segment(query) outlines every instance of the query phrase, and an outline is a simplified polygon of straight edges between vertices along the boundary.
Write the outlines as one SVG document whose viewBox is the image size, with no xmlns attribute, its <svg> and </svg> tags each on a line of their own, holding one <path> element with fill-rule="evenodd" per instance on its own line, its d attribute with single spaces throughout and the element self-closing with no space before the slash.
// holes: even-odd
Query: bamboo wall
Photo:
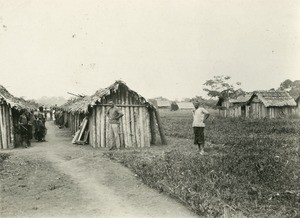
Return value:
<svg viewBox="0 0 300 218">
<path fill-rule="evenodd" d="M 249 117 L 249 106 L 245 105 L 245 112 L 243 115 L 242 110 L 242 106 L 236 105 L 235 105 L 231 103 L 227 100 L 222 102 L 222 107 L 226 109 L 220 109 L 219 111 L 219 115 L 223 117 Z"/>
<path fill-rule="evenodd" d="M 251 103 L 250 116 L 253 118 L 275 118 L 282 117 L 290 115 L 297 113 L 296 112 L 294 107 L 268 107 L 268 108 L 263 105 L 263 103 L 259 103 L 255 102 L 257 103 Z"/>
<path fill-rule="evenodd" d="M 120 141 L 121 147 L 145 147 L 150 146 L 151 135 L 150 132 L 150 121 L 148 109 L 144 106 L 122 106 L 118 108 L 120 109 L 124 115 L 120 120 Z M 110 106 L 103 106 L 99 105 L 94 107 L 93 106 L 93 111 L 89 117 L 90 143 L 93 147 L 111 147 L 113 142 L 112 139 L 112 133 L 110 127 L 108 118 L 106 114 Z"/>
<path fill-rule="evenodd" d="M 281 117 L 291 115 L 296 114 L 296 108 L 292 107 L 269 107 L 268 109 L 267 107 L 268 113 L 268 117 L 271 118 Z"/>
<path fill-rule="evenodd" d="M 14 129 L 12 115 L 12 111 L 10 107 L 6 104 L 0 104 L 0 135 L 1 133 L 0 142 L 0 149 L 7 149 L 14 148 L 15 143 L 14 136 Z"/>
<path fill-rule="evenodd" d="M 80 124 L 84 117 L 82 114 L 73 114 L 69 112 L 64 112 L 64 119 L 65 125 L 69 128 L 72 133 L 75 133 L 79 128 Z"/>
</svg>

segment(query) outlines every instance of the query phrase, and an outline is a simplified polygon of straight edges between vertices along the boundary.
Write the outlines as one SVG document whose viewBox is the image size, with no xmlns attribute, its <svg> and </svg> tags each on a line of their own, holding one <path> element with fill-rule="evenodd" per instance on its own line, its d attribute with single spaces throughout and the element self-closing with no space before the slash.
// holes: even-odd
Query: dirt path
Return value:
<svg viewBox="0 0 300 218">
<path fill-rule="evenodd" d="M 87 145 L 85 146 L 74 145 L 70 143 L 70 138 L 69 133 L 65 130 L 60 130 L 50 122 L 48 122 L 48 129 L 47 142 L 41 143 L 34 143 L 32 148 L 26 149 L 17 149 L 12 151 L 13 155 L 11 159 L 11 164 L 19 164 L 20 161 L 25 161 L 37 163 L 34 169 L 34 176 L 27 176 L 26 186 L 29 190 L 21 192 L 17 195 L 19 199 L 13 199 L 14 194 L 9 194 L 7 190 L 11 191 L 15 190 L 5 183 L 6 190 L 1 190 L 1 194 L 6 194 L 1 213 L 2 217 L 9 216 L 42 217 L 48 216 L 57 217 L 75 216 L 80 217 L 198 217 L 182 205 L 170 198 L 151 189 L 140 182 L 131 171 L 119 164 L 111 161 L 103 156 L 103 150 L 99 149 L 94 149 Z M 32 192 L 38 190 L 40 187 L 41 191 L 37 194 Z M 16 189 L 20 189 L 25 185 L 18 185 Z M 11 206 L 17 200 L 17 206 Z M 47 165 L 51 165 L 47 167 L 38 167 Z M 7 182 L 5 176 L 3 182 Z M 30 208 L 30 205 L 38 205 Z M 9 183 L 14 183 L 12 179 Z M 27 197 L 31 193 L 32 197 Z M 27 202 L 20 203 L 23 200 Z"/>
</svg>

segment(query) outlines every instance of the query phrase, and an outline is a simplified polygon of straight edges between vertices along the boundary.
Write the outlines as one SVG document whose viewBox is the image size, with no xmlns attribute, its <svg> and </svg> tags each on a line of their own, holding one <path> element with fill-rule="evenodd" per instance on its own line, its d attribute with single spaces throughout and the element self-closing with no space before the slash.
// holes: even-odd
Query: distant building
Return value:
<svg viewBox="0 0 300 218">
<path fill-rule="evenodd" d="M 161 97 L 156 97 L 158 98 L 150 99 L 149 100 L 157 109 L 162 110 L 171 110 L 171 103 L 173 103 L 169 100 L 165 98 Z"/>
<path fill-rule="evenodd" d="M 171 108 L 171 101 L 167 100 L 156 100 L 157 102 L 158 109 L 166 109 L 170 110 Z"/>
<path fill-rule="evenodd" d="M 192 102 L 177 102 L 177 103 L 179 110 L 193 110 L 195 108 Z"/>
<path fill-rule="evenodd" d="M 247 105 L 247 104 L 251 97 L 253 93 L 246 93 L 245 95 L 241 95 L 234 99 L 229 99 L 219 98 L 219 101 L 217 102 L 217 106 L 219 110 L 219 114 L 223 117 L 249 117 L 249 110 L 250 106 Z"/>
<path fill-rule="evenodd" d="M 283 91 L 255 91 L 249 100 L 248 105 L 250 106 L 249 111 L 249 116 L 253 118 L 266 118 L 264 117 L 271 118 L 282 117 L 294 114 L 296 114 L 297 107 L 297 103 L 296 102 L 287 92 Z"/>
</svg>

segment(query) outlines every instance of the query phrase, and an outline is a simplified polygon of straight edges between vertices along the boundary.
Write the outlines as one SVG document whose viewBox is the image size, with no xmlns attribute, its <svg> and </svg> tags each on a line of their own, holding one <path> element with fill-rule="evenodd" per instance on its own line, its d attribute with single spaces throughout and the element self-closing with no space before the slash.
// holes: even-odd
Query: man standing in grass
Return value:
<svg viewBox="0 0 300 218">
<path fill-rule="evenodd" d="M 205 122 L 206 120 L 209 116 L 209 112 L 202 107 L 201 108 L 199 102 L 195 102 L 194 104 L 195 108 L 193 111 L 193 120 L 194 138 L 194 144 L 199 146 L 198 147 L 201 155 L 205 154 L 204 153 L 204 146 L 205 142 L 204 135 Z"/>
<path fill-rule="evenodd" d="M 119 150 L 120 146 L 120 135 L 119 131 L 120 119 L 123 115 L 123 114 L 115 105 L 112 101 L 110 101 L 107 103 L 111 106 L 110 107 L 107 112 L 107 115 L 109 119 L 109 123 L 111 128 L 111 131 L 113 135 L 113 144 L 111 148 L 108 150 L 112 150 L 118 148 Z"/>
</svg>

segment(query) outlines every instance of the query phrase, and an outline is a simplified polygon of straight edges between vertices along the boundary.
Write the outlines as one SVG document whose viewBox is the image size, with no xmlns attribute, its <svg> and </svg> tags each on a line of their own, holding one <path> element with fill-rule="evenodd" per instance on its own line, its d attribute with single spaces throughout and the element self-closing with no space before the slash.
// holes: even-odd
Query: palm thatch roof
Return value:
<svg viewBox="0 0 300 218">
<path fill-rule="evenodd" d="M 236 97 L 237 98 L 232 98 L 228 99 L 228 98 L 219 97 L 218 101 L 216 105 L 217 106 L 222 106 L 222 103 L 227 100 L 228 100 L 230 104 L 231 103 L 235 105 L 236 106 L 245 104 L 249 101 L 253 94 L 252 92 L 247 92 L 243 94 Z"/>
<path fill-rule="evenodd" d="M 14 96 L 10 93 L 7 90 L 4 86 L 0 85 L 0 103 L 4 103 L 10 105 L 11 108 L 14 108 L 18 110 L 24 109 L 31 110 L 35 110 L 38 106 L 38 104 L 36 103 L 31 102 L 27 101 L 22 98 L 18 98 Z"/>
<path fill-rule="evenodd" d="M 250 102 L 256 97 L 267 107 L 276 107 L 293 106 L 297 106 L 296 102 L 295 101 L 287 92 L 283 91 L 255 91 L 249 101 Z"/>
<path fill-rule="evenodd" d="M 246 93 L 243 95 L 241 95 L 234 99 L 230 99 L 229 102 L 235 104 L 243 103 L 247 103 L 250 99 L 252 97 L 253 93 Z"/>
<path fill-rule="evenodd" d="M 69 112 L 74 113 L 87 113 L 89 108 L 95 106 L 95 105 L 100 103 L 110 95 L 118 90 L 120 86 L 123 86 L 128 89 L 128 90 L 135 98 L 137 100 L 141 102 L 147 106 L 153 108 L 153 105 L 143 97 L 136 92 L 132 90 L 122 81 L 116 81 L 116 82 L 104 89 L 100 89 L 96 91 L 93 95 L 89 96 L 81 97 L 76 98 L 68 101 L 66 104 L 62 105 L 62 109 Z"/>
<path fill-rule="evenodd" d="M 158 108 L 163 107 L 171 107 L 171 101 L 165 100 L 156 100 L 157 102 L 157 106 Z"/>
</svg>

